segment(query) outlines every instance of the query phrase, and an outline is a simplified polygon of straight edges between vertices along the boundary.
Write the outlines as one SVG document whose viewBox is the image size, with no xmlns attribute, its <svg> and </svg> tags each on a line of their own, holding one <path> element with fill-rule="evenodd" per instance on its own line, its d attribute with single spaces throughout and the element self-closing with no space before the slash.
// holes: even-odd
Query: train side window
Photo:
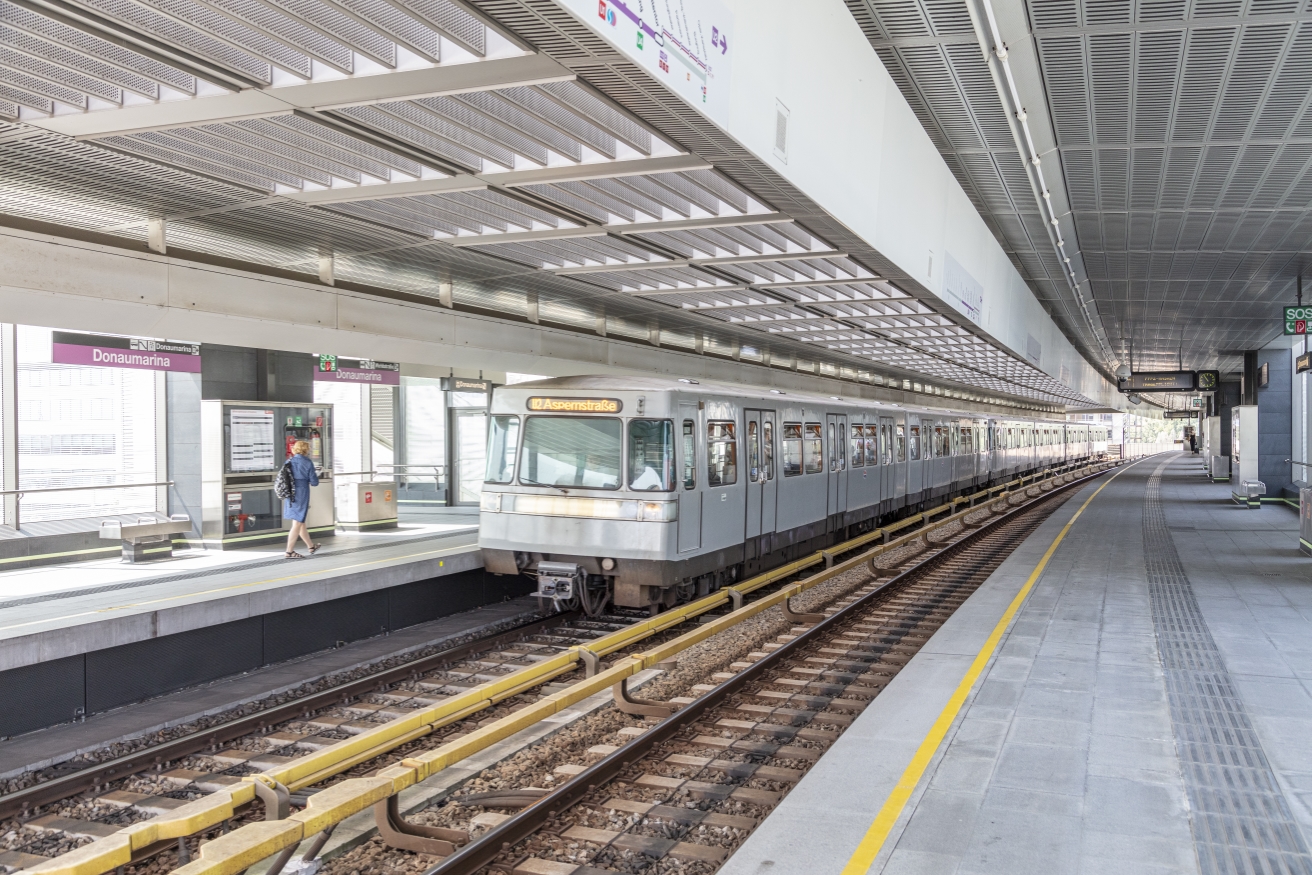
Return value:
<svg viewBox="0 0 1312 875">
<path fill-rule="evenodd" d="M 960 449 L 962 454 L 970 455 L 975 453 L 973 428 L 969 426 L 962 426 L 960 429 Z"/>
<path fill-rule="evenodd" d="M 847 444 L 846 425 L 843 423 L 838 423 L 838 433 L 836 445 L 835 461 L 832 466 L 837 470 L 842 470 L 846 468 L 847 452 Z"/>
<path fill-rule="evenodd" d="M 492 484 L 508 484 L 513 482 L 520 421 L 519 416 L 509 415 L 490 416 L 485 482 Z"/>
<path fill-rule="evenodd" d="M 733 485 L 737 478 L 737 451 L 734 422 L 713 421 L 707 423 L 708 475 L 708 486 L 712 488 Z"/>
<path fill-rule="evenodd" d="M 764 480 L 771 481 L 775 478 L 774 463 L 773 423 L 767 420 L 762 426 L 763 436 Z"/>
<path fill-rule="evenodd" d="M 823 429 L 819 423 L 806 423 L 804 427 L 803 455 L 803 464 L 805 473 L 824 473 L 823 445 Z"/>
<path fill-rule="evenodd" d="M 863 424 L 851 424 L 851 446 L 850 450 L 851 464 L 852 468 L 863 467 L 865 463 L 863 450 L 865 427 Z"/>
<path fill-rule="evenodd" d="M 905 425 L 900 423 L 896 425 L 896 462 L 906 462 L 906 442 Z"/>
<path fill-rule="evenodd" d="M 909 426 L 909 461 L 915 461 L 920 460 L 921 456 L 920 431 L 920 426 L 916 425 Z"/>
<path fill-rule="evenodd" d="M 837 470 L 838 464 L 838 456 L 835 445 L 835 424 L 831 421 L 828 425 L 828 431 L 829 467 L 831 471 Z"/>
<path fill-rule="evenodd" d="M 762 478 L 761 465 L 760 439 L 758 422 L 753 420 L 748 423 L 749 474 L 750 482 L 757 482 Z"/>
<path fill-rule="evenodd" d="M 802 474 L 802 423 L 789 423 L 785 422 L 782 443 L 784 477 L 790 477 Z"/>
<path fill-rule="evenodd" d="M 673 423 L 669 420 L 642 420 L 634 419 L 629 422 L 629 467 L 630 489 L 641 491 L 669 491 L 674 489 L 675 462 L 674 457 Z"/>
<path fill-rule="evenodd" d="M 878 461 L 877 448 L 876 427 L 873 423 L 866 426 L 866 434 L 864 440 L 864 448 L 865 464 L 868 466 L 876 465 Z"/>
<path fill-rule="evenodd" d="M 684 420 L 682 424 L 683 464 L 683 484 L 685 490 L 692 490 L 696 488 L 696 478 L 695 425 L 693 420 Z"/>
<path fill-rule="evenodd" d="M 890 464 L 892 461 L 892 453 L 891 426 L 884 422 L 880 427 L 879 439 L 880 441 L 880 456 L 884 464 Z"/>
</svg>

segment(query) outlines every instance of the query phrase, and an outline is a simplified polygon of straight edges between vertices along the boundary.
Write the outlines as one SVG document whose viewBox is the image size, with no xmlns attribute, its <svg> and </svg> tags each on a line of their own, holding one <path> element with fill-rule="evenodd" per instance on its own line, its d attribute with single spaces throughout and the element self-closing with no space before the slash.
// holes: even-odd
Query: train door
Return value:
<svg viewBox="0 0 1312 875">
<path fill-rule="evenodd" d="M 847 507 L 848 461 L 847 415 L 843 414 L 828 414 L 826 418 L 826 437 L 828 448 L 828 489 L 827 513 L 831 515 L 844 512 Z"/>
<path fill-rule="evenodd" d="M 922 500 L 925 481 L 923 471 L 925 464 L 923 460 L 924 449 L 921 419 L 917 415 L 907 414 L 906 419 L 906 463 L 907 479 L 906 492 L 908 504 L 918 503 Z"/>
<path fill-rule="evenodd" d="M 702 469 L 698 462 L 697 443 L 697 409 L 695 405 L 680 403 L 679 408 L 679 469 L 681 474 L 679 486 L 678 529 L 678 551 L 682 553 L 699 549 L 701 544 L 702 491 L 699 487 L 699 476 Z"/>
<path fill-rule="evenodd" d="M 747 465 L 746 536 L 750 538 L 772 532 L 775 527 L 776 495 L 775 446 L 775 411 L 747 410 L 745 414 L 745 425 Z"/>
<path fill-rule="evenodd" d="M 888 513 L 892 508 L 892 503 L 895 493 L 894 441 L 894 422 L 892 417 L 880 416 L 879 421 L 879 474 L 880 480 L 879 491 L 880 513 Z"/>
</svg>

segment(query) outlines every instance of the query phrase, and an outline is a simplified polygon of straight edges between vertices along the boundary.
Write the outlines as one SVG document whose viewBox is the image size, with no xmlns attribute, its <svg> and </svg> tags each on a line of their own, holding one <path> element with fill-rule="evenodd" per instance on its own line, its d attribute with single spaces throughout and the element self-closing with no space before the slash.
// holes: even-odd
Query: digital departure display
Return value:
<svg viewBox="0 0 1312 875">
<path fill-rule="evenodd" d="M 528 411 L 539 412 L 602 413 L 619 413 L 622 409 L 622 402 L 617 399 L 599 398 L 559 398 L 535 396 L 528 399 L 527 404 Z"/>
<path fill-rule="evenodd" d="M 1132 392 L 1193 391 L 1195 386 L 1195 373 L 1191 371 L 1177 371 L 1175 372 L 1155 372 L 1135 373 L 1125 380 L 1120 381 L 1120 390 Z"/>
</svg>

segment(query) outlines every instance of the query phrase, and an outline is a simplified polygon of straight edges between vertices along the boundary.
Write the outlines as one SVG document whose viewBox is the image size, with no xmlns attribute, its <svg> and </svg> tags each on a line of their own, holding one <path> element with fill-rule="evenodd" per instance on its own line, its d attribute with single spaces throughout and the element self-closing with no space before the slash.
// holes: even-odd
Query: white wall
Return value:
<svg viewBox="0 0 1312 875">
<path fill-rule="evenodd" d="M 1058 380 L 1066 367 L 1069 385 L 1089 397 L 1111 405 L 1123 404 L 1120 396 L 1071 345 L 1032 294 L 951 173 L 842 0 L 722 0 L 731 16 L 730 51 L 716 63 L 732 67 L 718 82 L 727 81 L 731 99 L 708 102 L 709 116 L 725 131 L 959 314 L 966 311 L 943 294 L 944 262 L 948 252 L 984 290 L 978 326 L 1023 359 L 1027 359 L 1027 337 L 1033 336 L 1043 349 L 1037 366 Z M 638 60 L 629 26 L 609 26 L 590 10 L 578 16 L 618 48 Z M 789 109 L 786 162 L 775 154 L 777 101 Z M 700 0 L 683 0 L 686 7 L 712 21 L 718 4 Z"/>
</svg>

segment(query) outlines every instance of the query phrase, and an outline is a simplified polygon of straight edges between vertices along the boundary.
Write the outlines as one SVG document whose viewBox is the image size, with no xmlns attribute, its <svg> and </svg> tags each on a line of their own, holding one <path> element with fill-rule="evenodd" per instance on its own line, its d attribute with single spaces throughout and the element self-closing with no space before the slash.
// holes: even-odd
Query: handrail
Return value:
<svg viewBox="0 0 1312 875">
<path fill-rule="evenodd" d="M 174 485 L 174 481 L 164 481 L 160 482 L 127 484 L 109 484 L 67 487 L 57 487 L 34 489 L 23 489 L 0 491 L 0 495 L 24 495 L 54 492 L 77 491 L 84 491 L 119 488 L 137 488 L 167 486 Z"/>
<path fill-rule="evenodd" d="M 27 870 L 35 875 L 100 875 L 130 862 L 134 853 L 161 841 L 183 837 L 219 825 L 231 817 L 235 809 L 256 799 L 254 781 L 276 781 L 294 791 L 308 787 L 575 669 L 579 664 L 627 648 L 635 642 L 725 604 L 779 579 L 825 561 L 825 555 L 845 546 L 836 545 L 623 629 L 471 689 L 435 705 L 398 717 L 373 729 L 254 776 L 150 820 L 137 823 Z M 504 739 L 630 677 L 715 634 L 861 564 L 969 515 L 989 508 L 985 504 L 960 511 L 902 537 L 825 568 L 808 577 L 648 651 L 623 658 L 616 665 L 427 752 L 408 757 L 367 777 L 346 779 L 309 796 L 306 808 L 283 820 L 252 823 L 204 843 L 197 859 L 175 871 L 180 875 L 234 875 Z M 1114 462 L 1093 462 L 1078 471 L 1114 466 Z M 1009 503 L 1013 493 L 1005 491 L 990 501 Z M 881 529 L 846 543 L 860 545 Z M 1078 470 L 1058 476 L 1076 478 Z"/>
<path fill-rule="evenodd" d="M 21 511 L 20 507 L 22 499 L 25 495 L 72 491 L 88 491 L 121 488 L 142 488 L 174 485 L 174 481 L 163 481 L 163 482 L 128 484 L 108 484 L 68 487 L 55 487 L 36 489 L 21 489 L 0 491 L 0 496 L 15 496 L 15 500 L 12 527 L 16 532 L 20 529 L 21 519 Z"/>
</svg>

